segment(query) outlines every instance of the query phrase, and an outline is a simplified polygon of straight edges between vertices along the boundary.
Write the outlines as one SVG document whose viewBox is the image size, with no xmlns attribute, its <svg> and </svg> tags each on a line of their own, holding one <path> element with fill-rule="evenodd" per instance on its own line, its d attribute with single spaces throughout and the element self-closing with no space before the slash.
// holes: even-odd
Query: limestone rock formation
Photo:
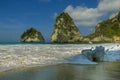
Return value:
<svg viewBox="0 0 120 80">
<path fill-rule="evenodd" d="M 68 13 L 63 12 L 62 14 L 61 14 L 57 17 L 55 27 L 53 32 L 52 37 L 51 39 L 53 43 L 75 43 L 80 42 L 81 38 L 82 38 L 79 30 L 74 23 L 72 18 L 70 17 Z"/>
<path fill-rule="evenodd" d="M 21 38 L 21 42 L 45 42 L 45 40 L 42 35 L 41 32 L 40 32 L 33 28 L 31 28 L 27 30 L 22 34 Z"/>
<path fill-rule="evenodd" d="M 115 39 L 114 41 L 114 36 L 120 37 L 120 11 L 119 14 L 114 17 L 111 19 L 109 19 L 105 21 L 103 21 L 99 23 L 98 24 L 95 29 L 94 33 L 90 35 L 86 36 L 83 40 L 84 43 L 85 40 L 84 39 L 88 38 L 86 39 L 90 41 L 90 42 L 97 43 L 112 42 L 116 41 Z M 117 39 L 117 42 L 120 42 L 120 40 L 118 41 Z"/>
</svg>

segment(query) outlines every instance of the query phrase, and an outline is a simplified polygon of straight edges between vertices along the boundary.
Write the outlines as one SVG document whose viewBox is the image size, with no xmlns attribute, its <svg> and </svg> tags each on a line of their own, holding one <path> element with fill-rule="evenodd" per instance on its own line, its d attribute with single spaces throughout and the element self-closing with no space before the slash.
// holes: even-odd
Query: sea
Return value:
<svg viewBox="0 0 120 80">
<path fill-rule="evenodd" d="M 43 43 L 45 44 L 37 43 L 31 43 L 33 44 L 25 43 L 0 43 L 0 80 L 120 80 L 120 44 L 111 43 L 97 44 L 59 44 Z M 106 53 L 104 57 L 104 62 L 95 62 L 91 61 L 82 55 L 81 55 L 83 50 L 91 49 L 95 49 L 96 47 L 97 46 L 103 46 L 105 49 L 105 53 Z"/>
</svg>

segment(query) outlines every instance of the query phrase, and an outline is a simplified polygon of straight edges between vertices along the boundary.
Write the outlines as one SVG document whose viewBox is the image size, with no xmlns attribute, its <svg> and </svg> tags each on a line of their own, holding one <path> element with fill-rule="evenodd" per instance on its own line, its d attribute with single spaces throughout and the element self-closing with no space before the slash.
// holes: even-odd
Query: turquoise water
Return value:
<svg viewBox="0 0 120 80">
<path fill-rule="evenodd" d="M 8 71 L 0 73 L 0 80 L 120 80 L 120 62 L 114 62 L 110 63 L 111 62 L 107 63 L 100 63 L 96 65 L 78 65 L 66 64 L 62 64 L 50 66 L 42 67 L 37 67 L 25 69 L 13 70 Z"/>
</svg>

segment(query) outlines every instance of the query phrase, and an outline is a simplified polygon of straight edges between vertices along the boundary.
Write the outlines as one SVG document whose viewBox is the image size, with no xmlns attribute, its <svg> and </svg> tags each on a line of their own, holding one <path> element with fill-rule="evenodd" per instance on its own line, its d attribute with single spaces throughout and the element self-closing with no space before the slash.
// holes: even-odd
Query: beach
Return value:
<svg viewBox="0 0 120 80">
<path fill-rule="evenodd" d="M 120 48 L 119 44 L 115 44 L 110 43 L 106 44 L 0 44 L 0 80 L 81 80 L 79 79 L 86 80 L 110 80 L 114 79 L 115 80 L 119 80 L 120 76 L 119 78 L 120 69 L 119 71 L 120 63 Z M 96 46 L 103 46 L 105 49 L 105 55 L 103 60 L 106 62 L 95 62 L 91 61 L 83 56 L 81 56 L 82 52 L 82 50 L 93 49 L 95 49 Z"/>
<path fill-rule="evenodd" d="M 3 72 L 0 73 L 0 80 L 119 80 L 120 78 L 119 73 L 120 75 L 120 68 L 119 70 L 120 64 L 120 62 L 110 62 L 108 63 L 100 63 L 96 65 L 81 65 L 65 64 L 54 65 L 50 66 L 38 67 L 24 68 L 14 69 Z"/>
</svg>

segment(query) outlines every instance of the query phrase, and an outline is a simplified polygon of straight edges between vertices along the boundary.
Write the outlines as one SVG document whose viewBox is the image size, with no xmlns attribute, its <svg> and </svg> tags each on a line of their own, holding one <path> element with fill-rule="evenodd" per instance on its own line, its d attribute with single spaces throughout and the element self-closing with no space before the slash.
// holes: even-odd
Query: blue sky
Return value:
<svg viewBox="0 0 120 80">
<path fill-rule="evenodd" d="M 27 29 L 31 27 L 33 27 L 40 31 L 41 31 L 47 42 L 51 41 L 50 40 L 51 35 L 54 29 L 55 19 L 55 17 L 64 11 L 69 13 L 70 15 L 73 19 L 75 23 L 78 27 L 82 35 L 86 35 L 92 33 L 97 23 L 101 21 L 112 17 L 118 13 L 120 9 L 120 4 L 119 6 L 120 0 L 0 0 L 0 42 L 19 42 L 21 34 Z M 112 4 L 112 8 L 111 6 Z"/>
</svg>

